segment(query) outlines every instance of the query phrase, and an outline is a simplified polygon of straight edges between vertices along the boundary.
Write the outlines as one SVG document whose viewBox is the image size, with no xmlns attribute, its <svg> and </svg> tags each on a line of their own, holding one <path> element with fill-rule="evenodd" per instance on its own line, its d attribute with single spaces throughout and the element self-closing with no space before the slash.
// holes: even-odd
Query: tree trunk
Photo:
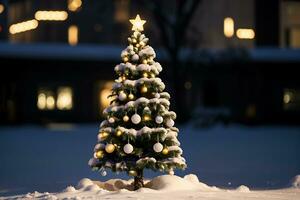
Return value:
<svg viewBox="0 0 300 200">
<path fill-rule="evenodd" d="M 137 170 L 137 174 L 134 178 L 134 190 L 137 190 L 143 187 L 144 187 L 143 174 L 143 169 L 139 170 Z"/>
</svg>

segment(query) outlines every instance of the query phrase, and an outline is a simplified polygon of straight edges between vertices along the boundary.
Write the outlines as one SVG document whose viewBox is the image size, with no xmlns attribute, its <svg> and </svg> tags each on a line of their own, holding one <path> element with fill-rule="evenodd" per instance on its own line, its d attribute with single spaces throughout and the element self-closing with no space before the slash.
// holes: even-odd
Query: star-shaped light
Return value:
<svg viewBox="0 0 300 200">
<path fill-rule="evenodd" d="M 146 20 L 141 20 L 140 16 L 138 14 L 135 19 L 131 19 L 129 20 L 132 25 L 133 25 L 132 28 L 133 31 L 142 31 L 144 30 L 143 26 L 146 22 Z"/>
</svg>

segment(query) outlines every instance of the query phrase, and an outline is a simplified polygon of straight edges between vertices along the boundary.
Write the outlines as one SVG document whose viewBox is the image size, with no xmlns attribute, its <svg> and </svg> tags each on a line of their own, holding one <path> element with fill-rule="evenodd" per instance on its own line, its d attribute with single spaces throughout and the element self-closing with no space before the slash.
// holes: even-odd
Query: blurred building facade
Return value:
<svg viewBox="0 0 300 200">
<path fill-rule="evenodd" d="M 0 56 L 2 65 L 7 69 L 5 73 L 1 73 L 0 90 L 1 99 L 0 106 L 0 123 L 43 122 L 87 122 L 99 120 L 102 109 L 108 105 L 107 95 L 114 79 L 113 67 L 120 62 L 119 56 L 126 43 L 130 30 L 128 19 L 139 13 L 148 20 L 145 32 L 150 39 L 151 45 L 157 49 L 160 62 L 167 67 L 170 62 L 161 48 L 162 40 L 154 18 L 146 5 L 136 0 L 93 1 L 75 0 L 2 0 L 0 4 Z M 299 122 L 300 112 L 300 82 L 297 77 L 299 64 L 300 32 L 300 1 L 294 0 L 222 0 L 202 0 L 199 5 L 190 23 L 185 40 L 185 48 L 182 52 L 182 62 L 188 67 L 181 78 L 185 79 L 185 100 L 188 113 L 198 109 L 200 113 L 192 113 L 192 117 L 205 114 L 227 120 L 250 122 Z M 170 68 L 165 67 L 162 77 L 165 82 L 169 81 Z M 165 7 L 170 10 L 174 9 L 173 1 L 163 0 Z"/>
</svg>

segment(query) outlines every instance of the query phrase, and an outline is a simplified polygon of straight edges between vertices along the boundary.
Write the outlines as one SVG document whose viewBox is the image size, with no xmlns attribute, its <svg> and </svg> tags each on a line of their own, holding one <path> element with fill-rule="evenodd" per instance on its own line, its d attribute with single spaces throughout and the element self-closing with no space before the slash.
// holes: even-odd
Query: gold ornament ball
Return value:
<svg viewBox="0 0 300 200">
<path fill-rule="evenodd" d="M 117 130 L 116 133 L 117 136 L 121 136 L 122 135 L 122 131 L 121 130 Z"/>
<path fill-rule="evenodd" d="M 132 42 L 135 43 L 138 41 L 136 39 L 132 39 Z"/>
<path fill-rule="evenodd" d="M 143 118 L 144 121 L 148 121 L 151 120 L 151 116 L 149 115 L 144 115 Z"/>
<path fill-rule="evenodd" d="M 145 58 L 143 61 L 143 64 L 147 64 L 147 60 Z"/>
<path fill-rule="evenodd" d="M 127 122 L 128 120 L 129 122 L 129 117 L 126 115 L 123 117 L 123 121 Z"/>
<path fill-rule="evenodd" d="M 148 77 L 148 73 L 144 72 L 143 75 L 144 78 L 147 78 Z"/>
<path fill-rule="evenodd" d="M 102 151 L 97 151 L 96 153 L 96 157 L 99 159 L 103 158 L 104 154 L 104 152 Z"/>
<path fill-rule="evenodd" d="M 115 148 L 116 147 L 112 144 L 107 144 L 105 147 L 105 151 L 108 153 L 110 153 L 114 152 Z"/>
<path fill-rule="evenodd" d="M 126 80 L 126 76 L 124 75 L 120 78 L 124 81 Z"/>
<path fill-rule="evenodd" d="M 124 62 L 128 62 L 129 58 L 128 60 L 128 57 L 124 57 L 123 60 Z"/>
<path fill-rule="evenodd" d="M 148 89 L 146 86 L 143 86 L 141 89 L 141 93 L 147 93 Z"/>
<path fill-rule="evenodd" d="M 130 170 L 129 173 L 130 176 L 137 176 L 137 172 L 134 170 Z"/>
<path fill-rule="evenodd" d="M 132 100 L 134 99 L 134 95 L 130 93 L 128 96 L 129 99 Z"/>
<path fill-rule="evenodd" d="M 140 45 L 139 42 L 138 44 L 137 42 L 136 47 L 138 47 L 139 49 Z"/>
<path fill-rule="evenodd" d="M 167 147 L 166 147 L 162 150 L 162 154 L 166 155 L 167 153 L 168 155 L 169 151 Z"/>
</svg>

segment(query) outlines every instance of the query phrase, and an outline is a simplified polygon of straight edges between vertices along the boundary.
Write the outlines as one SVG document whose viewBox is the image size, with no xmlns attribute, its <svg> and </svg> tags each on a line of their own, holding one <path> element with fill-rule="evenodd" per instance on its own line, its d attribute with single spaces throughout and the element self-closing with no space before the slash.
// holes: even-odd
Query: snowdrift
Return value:
<svg viewBox="0 0 300 200">
<path fill-rule="evenodd" d="M 13 199 L 19 199 L 23 200 L 28 199 L 44 199 L 48 200 L 69 199 L 77 200 L 82 199 L 126 199 L 130 198 L 139 199 L 158 199 L 162 200 L 193 199 L 229 200 L 236 200 L 240 199 L 249 200 L 273 200 L 275 197 L 282 200 L 298 200 L 300 196 L 300 191 L 299 187 L 300 179 L 300 175 L 296 176 L 291 183 L 291 188 L 279 190 L 256 191 L 252 191 L 246 186 L 242 185 L 232 190 L 227 190 L 209 186 L 199 181 L 198 176 L 191 174 L 183 177 L 183 178 L 173 175 L 165 175 L 159 176 L 151 180 L 145 180 L 145 187 L 133 192 L 132 189 L 133 179 L 126 180 L 116 179 L 112 179 L 105 182 L 95 181 L 85 178 L 79 181 L 76 187 L 69 186 L 59 193 L 49 193 L 47 192 L 43 193 L 35 192 L 17 196 L 2 198 L 0 196 L 0 200 Z"/>
</svg>

